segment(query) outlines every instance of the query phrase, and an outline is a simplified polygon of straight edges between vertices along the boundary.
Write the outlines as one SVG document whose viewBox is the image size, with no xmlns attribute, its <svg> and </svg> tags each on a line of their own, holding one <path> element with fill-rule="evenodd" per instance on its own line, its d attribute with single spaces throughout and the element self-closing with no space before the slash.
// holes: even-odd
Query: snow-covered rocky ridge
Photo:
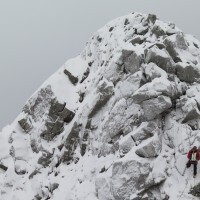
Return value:
<svg viewBox="0 0 200 200">
<path fill-rule="evenodd" d="M 122 200 L 155 199 L 159 200 L 198 199 L 188 194 L 191 187 L 199 181 L 192 178 L 192 169 L 187 170 L 184 176 L 182 176 L 187 159 L 186 154 L 192 145 L 199 146 L 200 134 L 200 42 L 192 36 L 185 34 L 172 23 L 165 23 L 157 19 L 156 15 L 145 15 L 138 13 L 133 13 L 114 20 L 96 32 L 86 45 L 82 53 L 77 57 L 68 61 L 39 88 L 26 103 L 23 110 L 12 124 L 4 128 L 0 134 L 0 200 L 7 200 Z"/>
</svg>

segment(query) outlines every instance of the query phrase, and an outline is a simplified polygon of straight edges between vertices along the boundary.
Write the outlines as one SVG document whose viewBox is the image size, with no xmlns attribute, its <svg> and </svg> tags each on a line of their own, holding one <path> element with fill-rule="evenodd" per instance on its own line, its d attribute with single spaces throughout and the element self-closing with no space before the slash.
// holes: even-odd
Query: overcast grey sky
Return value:
<svg viewBox="0 0 200 200">
<path fill-rule="evenodd" d="M 172 21 L 186 33 L 190 33 L 200 39 L 200 28 L 199 24 L 200 14 L 200 0 L 194 0 L 190 1 L 186 0 L 96 0 L 36 0 L 32 1 L 22 0 L 0 0 L 0 95 L 0 129 L 12 122 L 19 113 L 25 102 L 36 89 L 69 58 L 74 57 L 80 53 L 89 37 L 98 29 L 114 18 L 136 11 L 144 13 L 155 13 L 162 21 Z"/>
</svg>

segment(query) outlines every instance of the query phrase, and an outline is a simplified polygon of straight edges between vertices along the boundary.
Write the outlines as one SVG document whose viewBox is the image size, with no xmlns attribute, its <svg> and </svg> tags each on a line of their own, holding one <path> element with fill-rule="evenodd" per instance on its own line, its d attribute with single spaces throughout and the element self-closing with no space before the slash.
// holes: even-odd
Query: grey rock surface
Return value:
<svg viewBox="0 0 200 200">
<path fill-rule="evenodd" d="M 148 64 L 149 63 L 151 62 L 156 64 L 156 65 L 164 70 L 169 73 L 175 73 L 175 64 L 174 62 L 166 50 L 161 50 L 156 46 L 154 46 L 148 50 L 146 56 L 145 60 Z"/>
<path fill-rule="evenodd" d="M 147 143 L 146 141 L 145 144 L 141 144 L 141 148 L 140 146 L 136 151 L 136 154 L 141 157 L 148 158 L 153 158 L 157 157 L 160 153 L 162 149 L 162 145 L 161 140 L 158 136 L 159 135 L 155 135 L 155 136 L 149 139 Z"/>
<path fill-rule="evenodd" d="M 155 118 L 160 114 L 170 108 L 172 105 L 170 98 L 165 96 L 157 96 L 159 97 L 148 100 L 142 102 L 142 105 L 141 105 L 144 111 L 144 115 L 147 120 L 151 120 Z"/>
</svg>

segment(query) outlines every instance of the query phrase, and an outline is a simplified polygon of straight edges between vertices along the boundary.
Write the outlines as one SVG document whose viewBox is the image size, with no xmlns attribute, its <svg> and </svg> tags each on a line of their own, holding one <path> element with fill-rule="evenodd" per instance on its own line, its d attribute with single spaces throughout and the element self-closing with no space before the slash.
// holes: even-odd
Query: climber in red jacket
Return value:
<svg viewBox="0 0 200 200">
<path fill-rule="evenodd" d="M 200 161 L 200 152 L 195 145 L 188 153 L 187 156 L 189 160 L 186 165 L 187 165 L 187 167 L 188 169 L 191 165 L 192 163 L 194 166 L 194 172 L 193 174 L 195 179 L 197 172 L 197 164 L 199 159 Z"/>
</svg>

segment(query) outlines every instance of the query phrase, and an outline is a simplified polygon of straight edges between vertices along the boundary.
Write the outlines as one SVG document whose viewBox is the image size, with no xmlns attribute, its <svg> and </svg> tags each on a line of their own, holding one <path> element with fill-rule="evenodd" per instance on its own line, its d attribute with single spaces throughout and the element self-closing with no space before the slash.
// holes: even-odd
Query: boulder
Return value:
<svg viewBox="0 0 200 200">
<path fill-rule="evenodd" d="M 110 98 L 114 93 L 114 88 L 112 83 L 107 81 L 105 78 L 104 80 L 100 81 L 99 85 L 97 87 L 97 92 L 96 90 L 97 97 L 95 101 L 96 101 L 91 110 L 88 116 L 90 118 L 91 118 L 106 104 Z"/>
<path fill-rule="evenodd" d="M 178 32 L 178 33 L 171 36 L 165 38 L 164 43 L 166 46 L 166 48 L 169 53 L 174 60 L 177 57 L 181 57 L 180 54 L 179 49 L 182 50 L 187 50 L 188 48 L 187 44 L 185 40 L 184 35 L 182 32 Z"/>
<path fill-rule="evenodd" d="M 51 164 L 52 154 L 51 153 L 45 150 L 42 151 L 42 155 L 38 160 L 38 164 L 42 165 L 44 168 L 49 166 L 50 162 Z"/>
<path fill-rule="evenodd" d="M 115 200 L 130 199 L 130 196 L 138 190 L 142 190 L 146 187 L 144 185 L 147 178 L 150 172 L 150 164 L 145 162 L 143 163 L 133 160 L 126 160 L 128 161 L 123 161 L 115 162 L 113 165 L 111 181 L 111 186 L 113 195 Z"/>
<path fill-rule="evenodd" d="M 47 110 L 49 110 L 52 103 L 52 100 L 56 98 L 55 97 L 54 93 L 53 93 L 50 85 L 48 85 L 44 88 L 43 88 L 36 93 L 30 98 L 26 104 L 23 109 L 23 111 L 27 114 L 35 121 L 39 121 L 39 119 L 43 118 L 46 113 Z"/>
<path fill-rule="evenodd" d="M 173 60 L 171 58 L 168 52 L 164 49 L 160 50 L 157 46 L 154 45 L 154 46 L 147 50 L 146 57 L 145 59 L 146 63 L 151 63 L 151 62 L 156 64 L 157 66 L 161 68 L 165 71 L 169 73 L 175 73 L 175 64 Z"/>
<path fill-rule="evenodd" d="M 142 141 L 147 139 L 151 137 L 159 130 L 157 124 L 154 122 L 142 122 L 139 127 L 134 130 L 130 133 L 133 140 L 138 144 Z"/>
<path fill-rule="evenodd" d="M 161 139 L 159 138 L 157 134 L 155 135 L 154 136 L 143 143 L 139 147 L 136 151 L 136 154 L 141 157 L 146 158 L 154 158 L 158 156 L 160 154 L 162 147 Z"/>
<path fill-rule="evenodd" d="M 181 120 L 184 124 L 185 123 L 191 120 L 200 118 L 200 112 L 198 108 L 198 106 L 196 100 L 193 98 L 189 99 L 185 102 L 185 104 L 180 108 L 181 114 Z"/>
<path fill-rule="evenodd" d="M 118 101 L 115 104 L 110 112 L 109 116 L 105 120 L 102 126 L 103 126 L 102 131 L 106 133 L 104 140 L 107 142 L 108 142 L 112 139 L 118 138 L 125 133 L 122 132 L 126 129 L 126 127 L 129 125 L 133 126 L 141 122 L 142 118 L 141 110 L 142 110 L 140 105 L 133 103 L 128 104 L 125 98 L 123 98 Z"/>
<path fill-rule="evenodd" d="M 151 63 L 147 64 L 144 68 L 144 72 L 147 80 L 150 81 L 151 81 L 156 78 L 162 77 L 166 79 L 167 79 L 168 75 L 167 74 L 164 70 L 160 68 L 154 63 Z"/>
<path fill-rule="evenodd" d="M 18 121 L 19 124 L 23 130 L 27 133 L 29 133 L 32 129 L 33 128 L 31 123 L 32 122 L 28 120 L 28 117 L 27 117 L 25 118 L 24 118 Z"/>
<path fill-rule="evenodd" d="M 121 81 L 119 81 L 116 87 L 116 89 L 115 96 L 119 98 L 125 98 L 127 99 L 131 97 L 135 91 L 137 91 L 140 87 L 143 81 L 143 76 L 142 72 L 137 72 L 134 74 L 132 74 L 128 76 L 125 80 Z"/>
<path fill-rule="evenodd" d="M 154 23 L 156 22 L 157 18 L 158 17 L 154 14 L 148 14 L 146 21 L 149 23 L 155 24 Z"/>
<path fill-rule="evenodd" d="M 139 71 L 140 68 L 142 63 L 143 63 L 143 55 L 138 55 L 135 51 L 131 50 L 122 49 L 122 54 L 120 58 L 120 62 L 122 63 L 122 68 L 126 69 L 124 70 L 126 71 L 133 74 L 138 71 Z"/>
<path fill-rule="evenodd" d="M 0 164 L 0 169 L 4 171 L 7 171 L 8 167 L 4 166 L 6 165 Z"/>
<path fill-rule="evenodd" d="M 161 95 L 168 96 L 172 99 L 176 99 L 182 95 L 186 90 L 186 84 L 182 83 L 181 83 L 177 80 L 173 81 L 169 81 L 169 80 L 162 76 L 163 77 L 153 79 L 152 82 L 150 82 L 144 85 L 137 90 L 132 96 L 133 101 L 138 104 L 141 104 L 143 101 L 158 97 L 159 96 Z"/>
<path fill-rule="evenodd" d="M 162 156 L 158 156 L 155 160 L 154 158 L 154 162 L 150 163 L 153 165 L 151 165 L 152 169 L 149 175 L 146 180 L 145 185 L 145 189 L 147 189 L 140 192 L 144 194 L 144 192 L 148 193 L 151 197 L 152 195 L 152 194 L 150 195 L 151 192 L 156 192 L 158 196 L 160 196 L 160 193 L 159 188 L 160 184 L 164 182 L 166 180 L 167 176 L 166 172 L 167 170 L 167 163 L 165 159 L 164 160 Z M 153 191 L 157 189 L 159 190 L 157 191 Z M 154 196 L 153 200 L 155 198 Z M 159 197 L 158 199 L 160 199 Z"/>
<path fill-rule="evenodd" d="M 75 85 L 78 83 L 78 78 L 74 76 L 66 69 L 65 68 L 64 72 L 68 77 L 72 84 Z"/>
<path fill-rule="evenodd" d="M 57 101 L 55 99 L 51 101 L 51 104 L 48 115 L 48 119 L 47 119 L 45 124 L 46 128 L 40 135 L 42 138 L 48 141 L 50 141 L 52 140 L 64 130 L 64 123 L 70 123 L 74 117 L 75 115 L 75 113 L 66 108 L 66 103 L 62 104 Z"/>
<path fill-rule="evenodd" d="M 51 103 L 51 104 L 48 115 L 51 121 L 55 121 L 59 118 L 61 120 L 67 123 L 71 122 L 75 115 L 76 114 L 65 107 L 66 105 L 66 103 L 62 104 L 55 100 L 54 99 Z"/>
<path fill-rule="evenodd" d="M 166 35 L 165 31 L 158 25 L 155 25 L 153 26 L 151 31 L 153 31 L 151 32 L 157 36 L 155 37 L 158 37 Z"/>
<path fill-rule="evenodd" d="M 162 95 L 155 98 L 148 100 L 142 102 L 141 107 L 142 107 L 144 112 L 144 116 L 147 120 L 151 120 L 155 118 L 160 114 L 168 109 L 172 106 L 172 103 L 170 98 L 166 96 L 162 96 Z"/>
<path fill-rule="evenodd" d="M 190 64 L 186 63 L 179 63 L 181 62 L 177 63 L 176 67 L 177 71 L 177 75 L 180 80 L 183 81 L 190 83 L 196 82 L 200 82 L 200 65 L 195 65 L 191 63 Z"/>
<path fill-rule="evenodd" d="M 193 134 L 192 130 L 190 126 L 186 124 L 182 124 L 178 123 L 175 119 L 172 119 L 172 115 L 168 114 L 165 119 L 165 126 L 164 135 L 166 143 L 169 147 L 174 149 L 182 154 L 186 154 L 191 147 L 191 140 L 196 140 L 193 138 Z M 194 136 L 195 138 L 195 134 Z"/>
</svg>

